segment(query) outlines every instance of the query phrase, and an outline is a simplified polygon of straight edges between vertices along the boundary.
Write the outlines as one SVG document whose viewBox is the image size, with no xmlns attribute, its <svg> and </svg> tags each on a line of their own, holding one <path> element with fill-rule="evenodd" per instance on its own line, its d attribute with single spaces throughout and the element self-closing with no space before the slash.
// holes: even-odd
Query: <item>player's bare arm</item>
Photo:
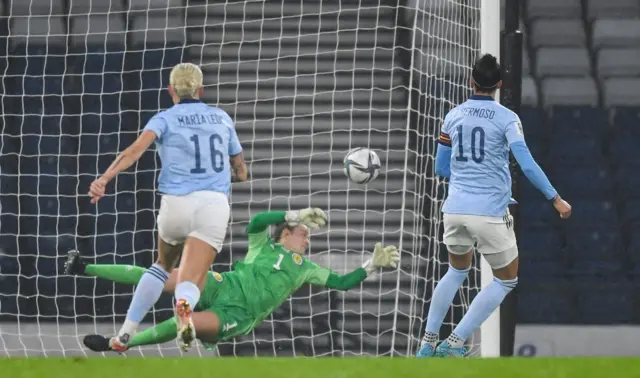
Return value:
<svg viewBox="0 0 640 378">
<path fill-rule="evenodd" d="M 118 155 L 103 175 L 91 183 L 88 194 L 92 197 L 91 203 L 95 203 L 105 195 L 105 189 L 107 184 L 116 176 L 121 172 L 127 169 L 140 159 L 142 155 L 156 139 L 156 134 L 151 131 L 144 131 L 133 144 L 132 144 Z"/>
<path fill-rule="evenodd" d="M 242 152 L 234 156 L 230 156 L 230 162 L 232 174 L 232 182 L 243 182 L 247 180 L 248 176 L 248 172 L 246 164 L 244 160 L 243 154 Z"/>
</svg>

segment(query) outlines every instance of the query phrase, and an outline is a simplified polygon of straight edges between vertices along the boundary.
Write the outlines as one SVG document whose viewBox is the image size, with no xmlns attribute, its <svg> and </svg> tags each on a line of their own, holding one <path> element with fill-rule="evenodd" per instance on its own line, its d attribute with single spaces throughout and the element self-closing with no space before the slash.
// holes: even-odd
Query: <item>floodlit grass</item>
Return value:
<svg viewBox="0 0 640 378">
<path fill-rule="evenodd" d="M 498 359 L 438 359 L 422 360 L 402 358 L 213 358 L 117 358 L 75 358 L 63 359 L 41 358 L 22 359 L 12 358 L 0 359 L 0 377 L 13 378 L 142 378 L 146 377 L 197 378 L 229 378 L 233 377 L 252 378 L 400 378 L 410 377 L 431 378 L 459 378 L 470 377 L 513 378 L 626 377 L 640 377 L 640 358 L 542 358 L 526 359 L 520 358 Z"/>
</svg>

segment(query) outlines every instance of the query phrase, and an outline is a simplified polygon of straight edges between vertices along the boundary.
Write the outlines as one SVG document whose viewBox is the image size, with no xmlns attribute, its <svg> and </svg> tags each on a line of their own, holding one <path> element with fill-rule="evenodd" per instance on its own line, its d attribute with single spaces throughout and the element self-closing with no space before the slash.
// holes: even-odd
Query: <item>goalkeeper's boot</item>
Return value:
<svg viewBox="0 0 640 378">
<path fill-rule="evenodd" d="M 186 300 L 182 299 L 176 303 L 175 313 L 177 322 L 177 337 L 179 341 L 180 347 L 183 351 L 187 351 L 196 337 L 196 331 L 191 317 L 193 312 L 190 304 Z"/>
<path fill-rule="evenodd" d="M 438 345 L 433 356 L 438 357 L 456 357 L 460 358 L 464 357 L 467 353 L 467 348 L 463 347 L 454 347 L 450 346 L 446 340 L 439 345 Z"/>
<path fill-rule="evenodd" d="M 420 348 L 416 354 L 417 359 L 418 358 L 426 358 L 433 357 L 435 352 L 435 349 L 433 345 L 429 343 L 424 343 Z"/>
<path fill-rule="evenodd" d="M 66 275 L 82 275 L 85 273 L 86 263 L 82 261 L 79 251 L 75 250 L 69 250 L 68 253 L 67 259 L 64 265 L 64 271 Z"/>
<path fill-rule="evenodd" d="M 115 337 L 110 339 L 101 335 L 88 335 L 83 338 L 83 343 L 86 347 L 95 352 L 99 352 L 114 351 L 122 353 L 128 349 L 128 347 L 114 342 Z"/>
</svg>

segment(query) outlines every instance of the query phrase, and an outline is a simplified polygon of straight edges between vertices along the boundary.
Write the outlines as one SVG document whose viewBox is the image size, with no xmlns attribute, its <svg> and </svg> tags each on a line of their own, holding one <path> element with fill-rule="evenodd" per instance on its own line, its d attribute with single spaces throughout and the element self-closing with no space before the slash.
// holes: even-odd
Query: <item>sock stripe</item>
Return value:
<svg viewBox="0 0 640 378">
<path fill-rule="evenodd" d="M 452 272 L 463 274 L 467 274 L 469 273 L 471 268 L 470 266 L 467 268 L 463 270 L 458 269 L 449 264 L 449 265 L 448 269 L 454 271 Z"/>
<path fill-rule="evenodd" d="M 514 288 L 516 287 L 518 282 L 518 278 L 513 279 L 509 280 L 501 280 L 497 278 L 494 277 L 494 281 L 502 286 L 513 289 Z"/>
<path fill-rule="evenodd" d="M 149 274 L 161 281 L 163 283 L 165 283 L 167 279 L 167 277 L 160 272 L 159 273 L 158 269 L 154 269 L 154 267 L 151 268 L 147 270 L 148 275 Z"/>
<path fill-rule="evenodd" d="M 153 269 L 160 273 L 161 275 L 166 277 L 167 279 L 170 275 L 170 273 L 166 272 L 163 268 L 163 267 L 158 264 L 153 264 L 151 268 L 149 269 Z"/>
</svg>

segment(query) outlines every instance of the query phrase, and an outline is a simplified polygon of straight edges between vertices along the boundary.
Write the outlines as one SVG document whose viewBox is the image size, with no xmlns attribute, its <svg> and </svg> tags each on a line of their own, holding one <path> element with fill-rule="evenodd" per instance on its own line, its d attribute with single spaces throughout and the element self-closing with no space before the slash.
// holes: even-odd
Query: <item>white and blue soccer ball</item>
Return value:
<svg viewBox="0 0 640 378">
<path fill-rule="evenodd" d="M 378 176 L 381 165 L 379 157 L 374 151 L 367 148 L 357 148 L 350 151 L 344 158 L 344 174 L 353 182 L 359 184 L 366 184 L 374 180 Z"/>
</svg>

